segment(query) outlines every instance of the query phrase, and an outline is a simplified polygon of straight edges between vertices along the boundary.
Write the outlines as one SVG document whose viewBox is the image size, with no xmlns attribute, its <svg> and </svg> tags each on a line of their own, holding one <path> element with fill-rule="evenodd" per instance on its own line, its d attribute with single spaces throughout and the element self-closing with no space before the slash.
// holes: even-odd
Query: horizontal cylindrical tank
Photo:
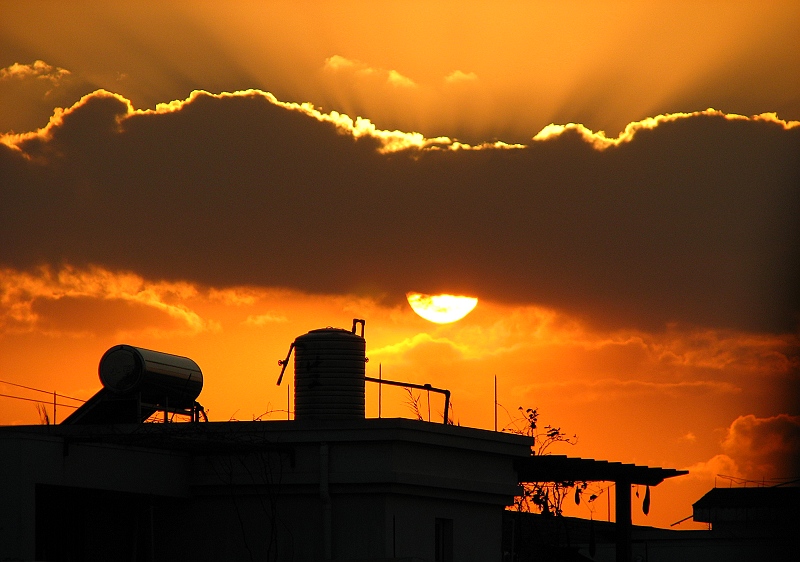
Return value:
<svg viewBox="0 0 800 562">
<path fill-rule="evenodd" d="M 119 395 L 129 395 L 140 394 L 143 403 L 180 408 L 191 408 L 202 390 L 203 378 L 200 368 L 194 361 L 188 358 L 122 344 L 109 348 L 101 358 L 98 370 L 100 379 L 105 388 Z"/>
<path fill-rule="evenodd" d="M 364 336 L 355 334 L 355 321 L 353 331 L 336 328 L 327 328 L 314 330 L 296 338 L 294 343 L 295 357 L 295 418 L 338 419 L 363 419 L 365 415 L 365 380 L 366 344 Z"/>
</svg>

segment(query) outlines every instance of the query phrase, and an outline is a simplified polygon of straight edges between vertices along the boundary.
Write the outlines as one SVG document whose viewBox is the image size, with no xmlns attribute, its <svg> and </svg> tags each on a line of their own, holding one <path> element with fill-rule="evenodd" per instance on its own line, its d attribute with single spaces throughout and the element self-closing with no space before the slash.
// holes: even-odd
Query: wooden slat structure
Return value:
<svg viewBox="0 0 800 562">
<path fill-rule="evenodd" d="M 668 478 L 688 474 L 688 471 L 615 462 L 558 455 L 534 455 L 517 461 L 516 466 L 519 482 L 607 481 L 615 483 L 616 547 L 616 562 L 630 562 L 632 557 L 631 534 L 632 521 L 631 512 L 631 485 L 656 486 Z"/>
</svg>

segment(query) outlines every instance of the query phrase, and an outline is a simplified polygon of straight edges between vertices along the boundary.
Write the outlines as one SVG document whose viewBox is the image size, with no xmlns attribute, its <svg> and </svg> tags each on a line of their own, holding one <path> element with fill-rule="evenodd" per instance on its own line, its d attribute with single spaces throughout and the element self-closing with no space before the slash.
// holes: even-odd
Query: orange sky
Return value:
<svg viewBox="0 0 800 562">
<path fill-rule="evenodd" d="M 484 5 L 256 2 L 94 6 L 79 13 L 58 2 L 3 3 L 0 44 L 0 380 L 86 399 L 99 388 L 96 366 L 104 350 L 120 342 L 192 357 L 205 373 L 202 402 L 213 420 L 284 417 L 286 387 L 277 388 L 278 364 L 296 335 L 365 317 L 369 375 L 430 384 L 452 390 L 455 417 L 463 426 L 493 427 L 492 380 L 497 374 L 499 401 L 513 415 L 519 406 L 540 408 L 542 420 L 579 435 L 578 445 L 553 452 L 692 470 L 692 474 L 656 488 L 650 515 L 634 514 L 634 522 L 665 526 L 684 517 L 719 474 L 755 479 L 797 476 L 800 438 L 798 317 L 800 182 L 800 47 L 795 29 L 800 13 L 797 3 L 724 3 L 701 11 L 695 3 L 533 2 Z M 417 317 L 403 300 L 407 291 L 463 293 L 480 298 L 476 310 L 456 324 L 436 325 Z M 0 397 L 0 423 L 38 423 L 34 403 Z M 411 415 L 402 391 L 384 391 L 383 415 Z M 39 398 L 38 393 L 0 382 L 0 393 Z M 368 389 L 367 415 L 377 415 L 377 392 Z M 595 517 L 606 517 L 605 498 L 598 500 Z"/>
</svg>

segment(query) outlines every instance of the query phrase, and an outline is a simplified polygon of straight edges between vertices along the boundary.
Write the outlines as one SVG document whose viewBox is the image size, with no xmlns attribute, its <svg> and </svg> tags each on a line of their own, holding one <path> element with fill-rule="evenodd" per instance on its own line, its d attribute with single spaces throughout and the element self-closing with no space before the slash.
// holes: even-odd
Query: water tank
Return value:
<svg viewBox="0 0 800 562">
<path fill-rule="evenodd" d="M 105 388 L 120 396 L 133 396 L 139 394 L 143 403 L 185 409 L 191 408 L 202 390 L 203 378 L 200 368 L 193 360 L 180 356 L 135 347 L 123 344 L 112 347 L 102 356 L 99 366 L 99 377 Z"/>
<path fill-rule="evenodd" d="M 353 329 L 326 328 L 314 330 L 296 338 L 294 342 L 295 362 L 295 419 L 363 419 L 365 415 L 365 357 L 366 344 L 363 334 L 364 320 L 354 320 Z M 361 335 L 356 334 L 356 323 L 362 323 Z"/>
</svg>

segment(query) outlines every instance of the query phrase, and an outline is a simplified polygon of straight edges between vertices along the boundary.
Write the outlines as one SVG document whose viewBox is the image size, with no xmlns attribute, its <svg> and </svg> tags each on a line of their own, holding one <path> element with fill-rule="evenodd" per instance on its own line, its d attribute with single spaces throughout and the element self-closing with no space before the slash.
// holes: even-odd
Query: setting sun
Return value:
<svg viewBox="0 0 800 562">
<path fill-rule="evenodd" d="M 410 292 L 406 295 L 411 308 L 421 317 L 429 321 L 442 324 L 455 322 L 463 318 L 473 310 L 477 304 L 478 299 L 473 297 L 457 296 L 444 294 L 440 295 L 428 295 Z"/>
</svg>

